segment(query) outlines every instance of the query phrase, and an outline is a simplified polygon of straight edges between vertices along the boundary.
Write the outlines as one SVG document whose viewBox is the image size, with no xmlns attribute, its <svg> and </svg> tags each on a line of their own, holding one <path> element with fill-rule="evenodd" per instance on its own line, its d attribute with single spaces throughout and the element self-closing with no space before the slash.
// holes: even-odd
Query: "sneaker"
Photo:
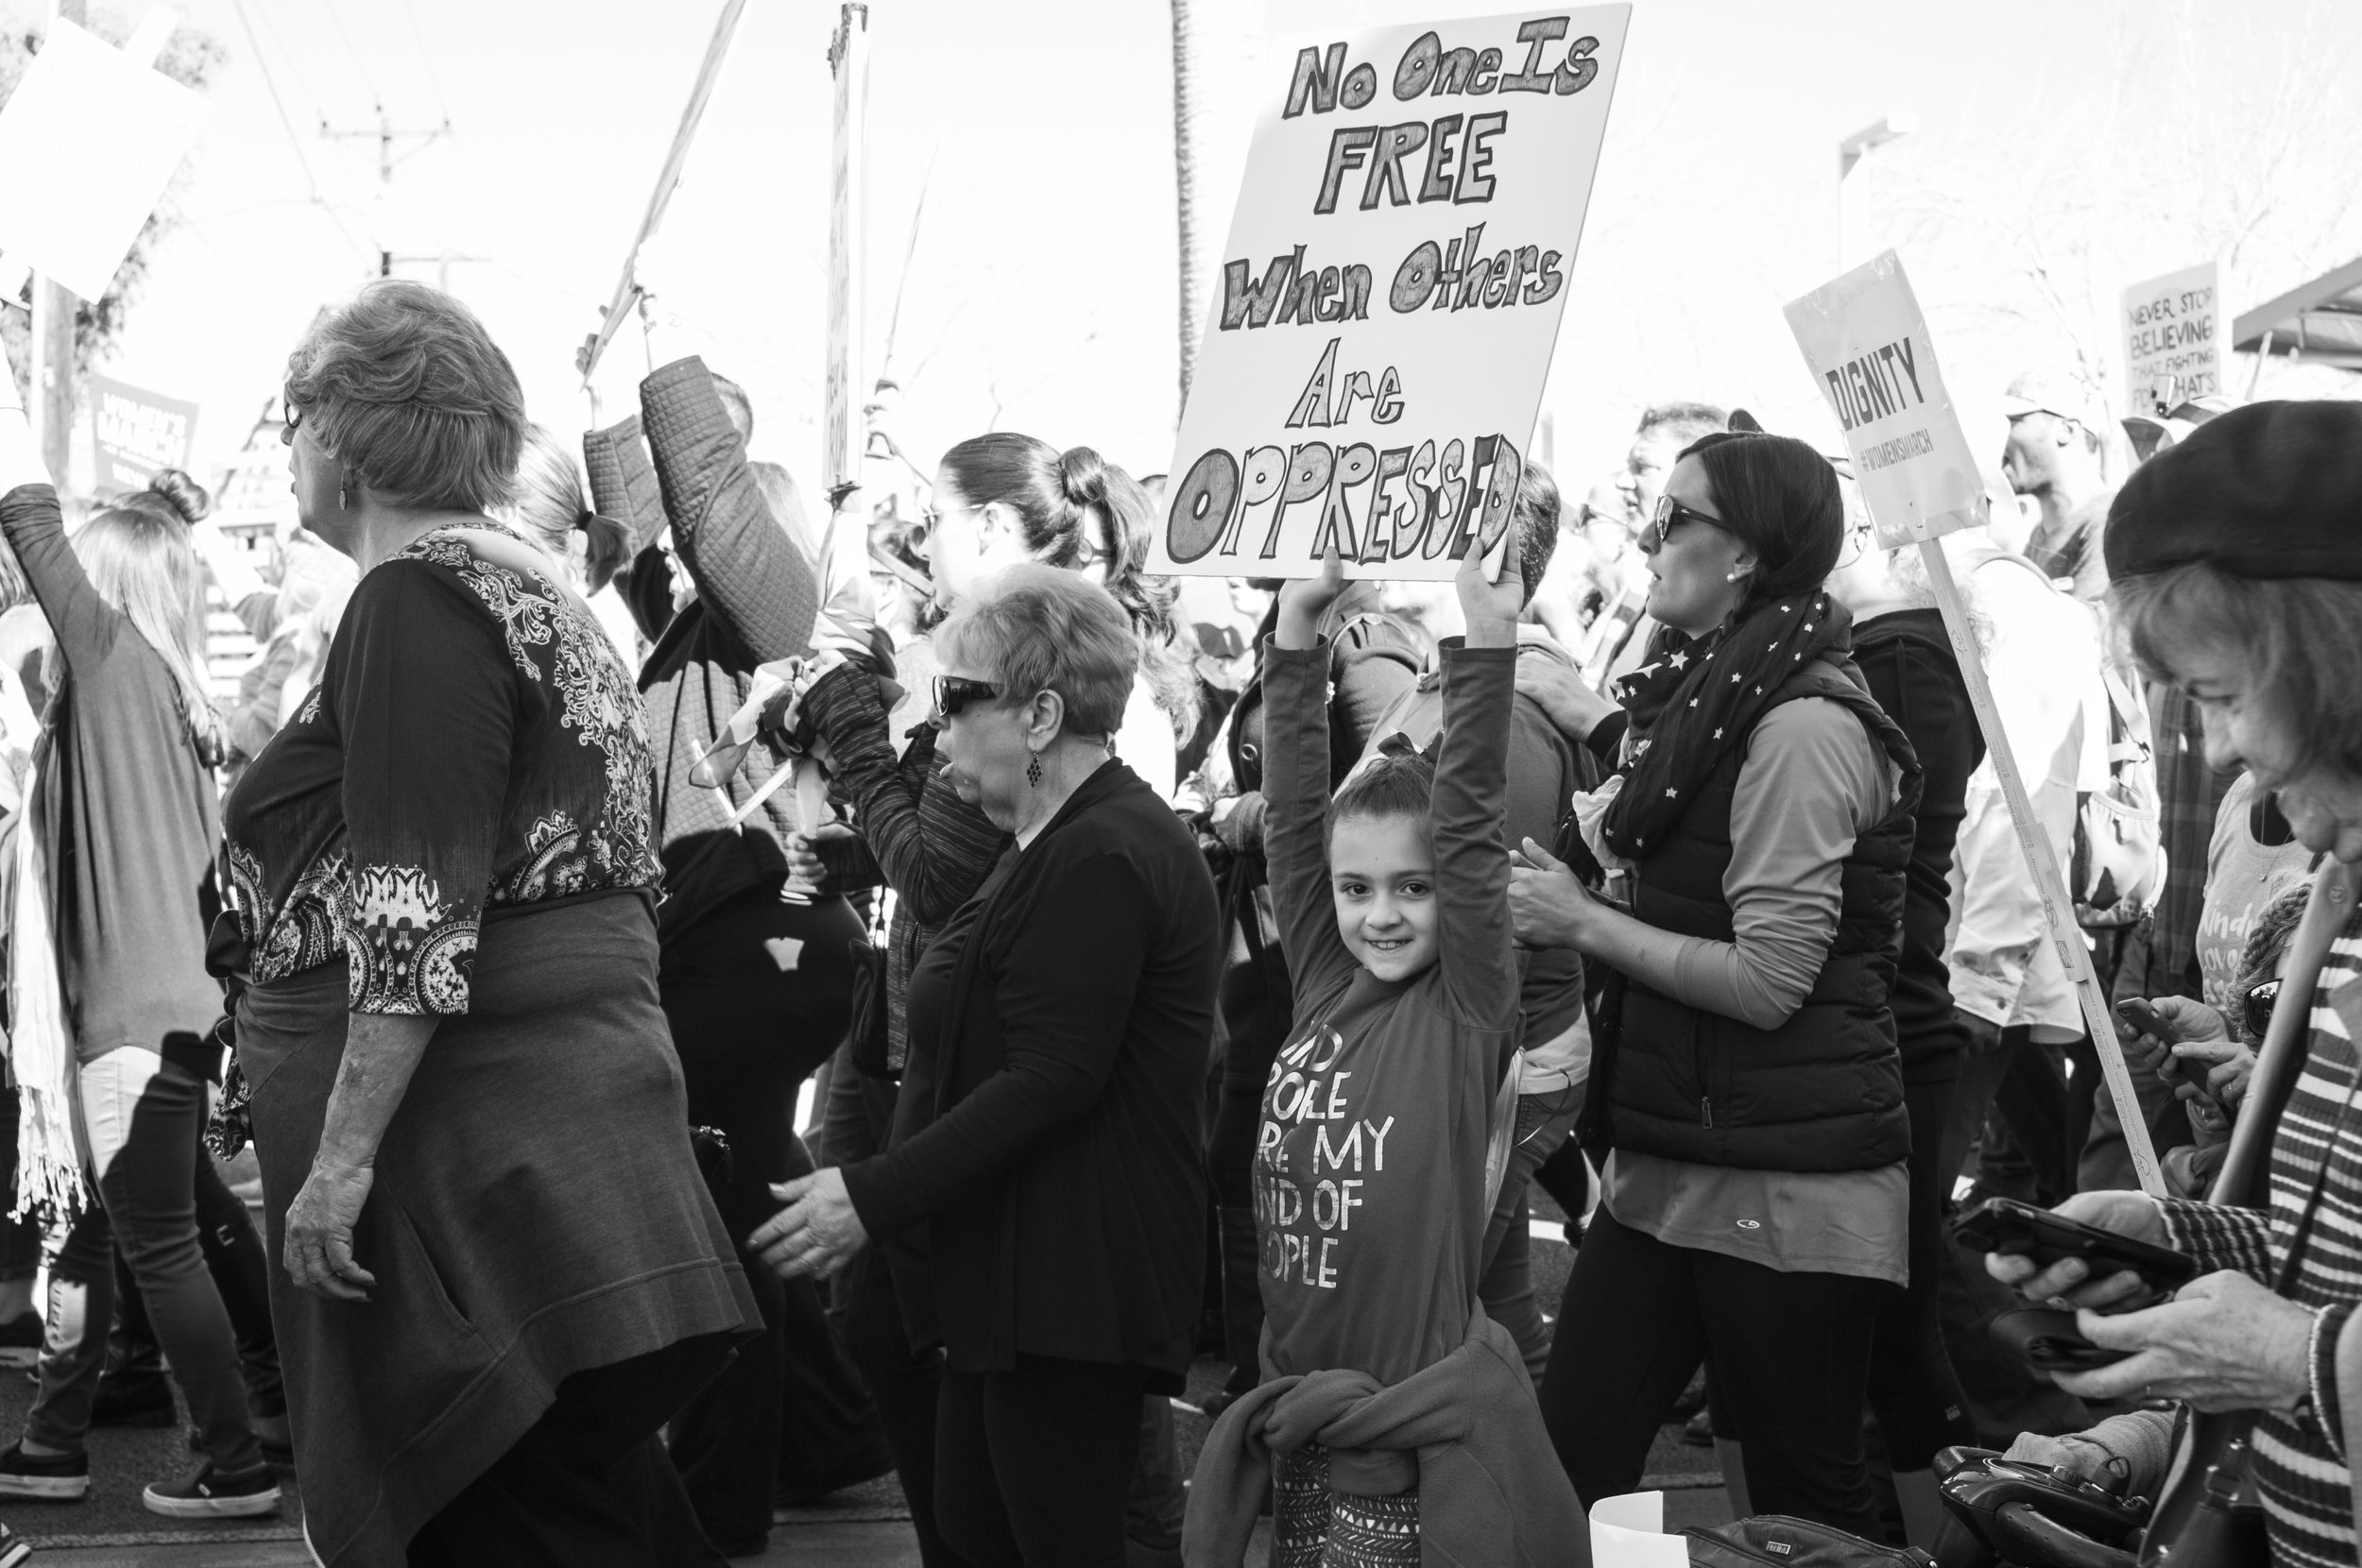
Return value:
<svg viewBox="0 0 2362 1568">
<path fill-rule="evenodd" d="M 89 1466 L 86 1454 L 54 1457 L 35 1457 L 25 1455 L 20 1441 L 0 1452 L 0 1497 L 32 1501 L 78 1502 L 86 1497 L 89 1487 Z"/>
<path fill-rule="evenodd" d="M 293 1465 L 294 1457 L 288 1419 L 284 1414 L 275 1417 L 249 1416 L 249 1423 L 256 1436 L 265 1460 L 274 1465 Z M 203 1432 L 197 1426 L 187 1427 L 186 1440 L 188 1450 L 193 1454 L 203 1454 L 206 1450 Z"/>
<path fill-rule="evenodd" d="M 20 1568 L 32 1558 L 32 1550 L 28 1543 L 17 1536 L 6 1525 L 0 1525 L 0 1568 Z"/>
<path fill-rule="evenodd" d="M 177 1423 L 179 1415 L 170 1383 L 159 1372 L 102 1375 L 94 1397 L 90 1423 L 93 1427 L 167 1427 Z"/>
<path fill-rule="evenodd" d="M 240 1474 L 218 1474 L 209 1458 L 179 1481 L 152 1484 L 144 1491 L 143 1503 L 151 1512 L 175 1518 L 247 1517 L 275 1514 L 280 1508 L 281 1488 L 275 1472 L 265 1464 Z"/>
<path fill-rule="evenodd" d="M 28 1311 L 0 1325 L 0 1368 L 35 1368 L 43 1344 L 44 1329 L 43 1321 L 37 1313 Z M 5 1568 L 5 1559 L 0 1557 L 0 1568 Z"/>
</svg>

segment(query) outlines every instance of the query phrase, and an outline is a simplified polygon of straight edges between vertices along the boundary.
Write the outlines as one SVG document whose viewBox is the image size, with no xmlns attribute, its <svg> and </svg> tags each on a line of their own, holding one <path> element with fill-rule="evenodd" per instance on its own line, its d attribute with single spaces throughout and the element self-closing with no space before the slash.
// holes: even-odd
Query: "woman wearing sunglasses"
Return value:
<svg viewBox="0 0 2362 1568">
<path fill-rule="evenodd" d="M 833 1273 L 876 1237 L 897 1253 L 892 1285 L 912 1348 L 942 1347 L 933 1444 L 934 1526 L 949 1548 L 976 1568 L 1120 1568 L 1126 1559 L 1125 1507 L 1145 1394 L 1180 1392 L 1200 1305 L 1205 1197 L 1197 1132 L 1222 946 L 1212 882 L 1191 836 L 1157 793 L 1112 754 L 1140 657 L 1129 618 L 1112 596 L 1079 575 L 1032 563 L 978 583 L 935 636 L 942 784 L 1015 844 L 922 952 L 906 983 L 907 1064 L 886 1151 L 776 1189 L 791 1205 L 750 1238 L 771 1267 L 788 1278 Z"/>
<path fill-rule="evenodd" d="M 836 796 L 850 807 L 854 830 L 824 829 L 815 843 L 790 841 L 789 857 L 802 874 L 833 891 L 881 881 L 898 895 L 885 951 L 886 1061 L 900 1075 L 911 1056 L 907 989 L 920 955 L 984 882 L 1011 843 L 1007 830 L 955 788 L 942 756 L 942 730 L 966 688 L 935 686 L 938 654 L 932 638 L 905 644 L 895 655 L 906 699 L 890 713 L 875 676 L 849 667 L 824 676 L 805 698 L 804 713 L 831 754 Z M 919 545 L 933 576 L 935 610 L 954 609 L 1001 570 L 1034 562 L 1104 585 L 1125 610 L 1138 656 L 1153 643 L 1153 595 L 1145 595 L 1128 520 L 1150 511 L 1137 483 L 1087 448 L 1062 452 L 1026 435 L 998 432 L 959 443 L 940 460 Z M 931 1298 L 924 1241 L 915 1231 L 873 1250 L 856 1270 L 847 1325 L 848 1344 L 884 1415 L 928 1568 L 955 1562 L 935 1525 L 935 1422 L 941 1353 L 923 1317 L 909 1316 Z M 846 1166 L 885 1148 L 897 1120 L 897 1081 L 863 1076 L 841 1052 L 825 1120 L 823 1158 Z M 1161 798 L 1171 794 L 1177 728 L 1135 668 L 1112 737 L 1117 756 Z"/>
<path fill-rule="evenodd" d="M 1582 1143 L 1607 1155 L 1602 1199 L 1571 1273 L 1540 1396 L 1554 1443 L 1584 1502 L 1635 1490 L 1657 1427 L 1703 1357 L 1719 1432 L 1743 1440 L 1744 1510 L 1792 1514 L 1878 1537 L 1860 1440 L 1874 1318 L 1886 1290 L 1906 1282 L 1909 1131 L 1890 1001 L 1922 778 L 1908 741 L 1868 693 L 1850 656 L 1852 613 L 1821 588 L 1839 558 L 1846 522 L 1837 475 L 1805 442 L 1758 433 L 1707 435 L 1681 453 L 1640 543 L 1652 579 L 1647 611 L 1661 628 L 1617 692 L 1629 721 L 1616 794 L 1587 834 L 1601 863 L 1629 868 L 1630 912 L 1602 901 L 1531 840 L 1512 892 L 1521 943 L 1575 948 L 1614 971 L 1600 1011 Z"/>
</svg>

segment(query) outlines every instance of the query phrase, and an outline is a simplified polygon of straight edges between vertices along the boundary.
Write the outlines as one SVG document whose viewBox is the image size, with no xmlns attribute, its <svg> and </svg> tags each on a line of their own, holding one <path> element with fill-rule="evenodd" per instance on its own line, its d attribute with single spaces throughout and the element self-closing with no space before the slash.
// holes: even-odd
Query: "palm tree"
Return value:
<svg viewBox="0 0 2362 1568">
<path fill-rule="evenodd" d="M 1182 402 L 1186 404 L 1202 331 L 1205 264 L 1204 243 L 1197 205 L 1199 79 L 1203 63 L 1201 43 L 1192 13 L 1192 0 L 1170 0 L 1173 56 L 1174 142 L 1178 230 L 1179 348 L 1179 384 Z"/>
</svg>

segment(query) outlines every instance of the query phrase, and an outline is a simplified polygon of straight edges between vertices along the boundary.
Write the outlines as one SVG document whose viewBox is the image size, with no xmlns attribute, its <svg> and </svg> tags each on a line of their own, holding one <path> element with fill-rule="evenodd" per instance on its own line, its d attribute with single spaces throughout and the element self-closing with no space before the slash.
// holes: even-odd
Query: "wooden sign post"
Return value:
<svg viewBox="0 0 2362 1568">
<path fill-rule="evenodd" d="M 2053 845 L 2036 816 L 1994 704 L 1958 585 L 1940 537 L 1984 522 L 1983 484 L 1943 384 L 1926 323 L 1898 258 L 1891 249 L 1788 306 L 1786 315 L 1818 383 L 1840 422 L 1879 544 L 1889 549 L 1918 545 L 2052 937 L 2076 993 L 2122 1126 L 2142 1190 L 2162 1197 L 2165 1190 L 2143 1113 Z"/>
</svg>

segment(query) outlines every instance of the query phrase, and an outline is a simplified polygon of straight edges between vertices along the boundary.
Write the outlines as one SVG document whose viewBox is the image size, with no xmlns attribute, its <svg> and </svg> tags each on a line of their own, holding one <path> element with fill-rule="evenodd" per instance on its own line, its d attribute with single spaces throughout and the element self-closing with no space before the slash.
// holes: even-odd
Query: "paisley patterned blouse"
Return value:
<svg viewBox="0 0 2362 1568">
<path fill-rule="evenodd" d="M 346 955 L 351 1008 L 367 1014 L 464 1014 L 480 923 L 488 911 L 591 892 L 656 887 L 661 872 L 650 835 L 651 753 L 634 677 L 586 606 L 553 581 L 545 556 L 517 535 L 488 522 L 432 532 L 362 577 L 339 625 L 318 686 L 255 759 L 224 804 L 224 885 L 232 891 L 251 981 L 264 984 Z"/>
</svg>

